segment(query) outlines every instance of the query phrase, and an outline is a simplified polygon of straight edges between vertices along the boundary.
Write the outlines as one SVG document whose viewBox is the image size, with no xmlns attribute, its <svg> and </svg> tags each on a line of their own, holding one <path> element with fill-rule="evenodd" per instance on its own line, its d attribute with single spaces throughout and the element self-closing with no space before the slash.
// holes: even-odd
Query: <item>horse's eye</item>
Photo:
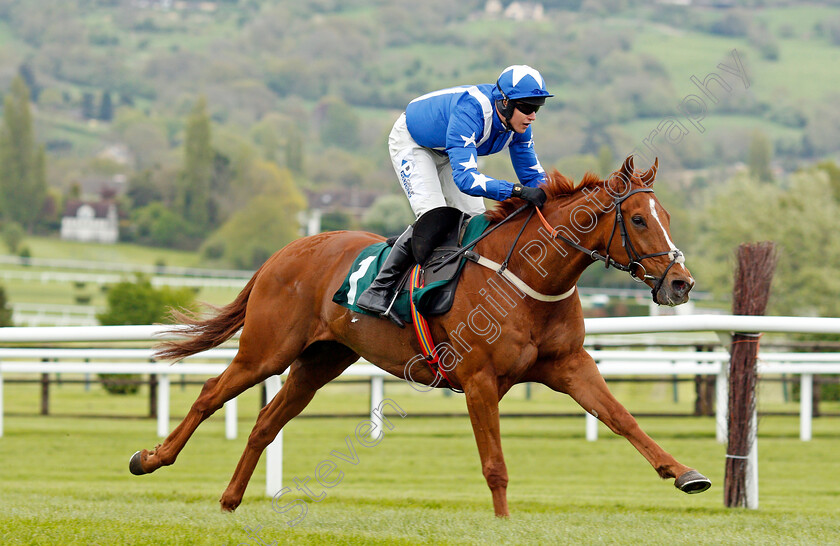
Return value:
<svg viewBox="0 0 840 546">
<path fill-rule="evenodd" d="M 641 227 L 645 227 L 646 225 L 644 218 L 638 215 L 632 217 L 632 221 L 635 226 Z"/>
</svg>

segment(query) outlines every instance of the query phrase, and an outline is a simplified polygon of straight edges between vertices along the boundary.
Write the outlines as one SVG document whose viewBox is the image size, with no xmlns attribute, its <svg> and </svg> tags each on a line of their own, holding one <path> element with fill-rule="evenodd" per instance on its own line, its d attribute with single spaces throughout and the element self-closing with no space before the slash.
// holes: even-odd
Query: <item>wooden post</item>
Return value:
<svg viewBox="0 0 840 546">
<path fill-rule="evenodd" d="M 752 509 L 758 509 L 757 434 L 755 395 L 757 371 L 756 366 L 760 333 L 736 333 L 732 337 L 730 356 L 728 420 L 728 445 L 725 465 L 724 502 L 726 507 L 744 507 Z M 738 261 L 733 292 L 733 315 L 763 315 L 769 298 L 771 284 L 776 262 L 775 245 L 771 242 L 743 244 L 738 247 L 737 255 Z"/>
<path fill-rule="evenodd" d="M 41 415 L 49 415 L 49 393 L 50 379 L 48 373 L 42 373 L 41 376 L 41 407 L 40 411 Z"/>
<path fill-rule="evenodd" d="M 149 379 L 149 417 L 156 418 L 158 414 L 157 411 L 158 394 L 157 391 L 158 382 L 156 374 L 150 374 Z"/>
</svg>

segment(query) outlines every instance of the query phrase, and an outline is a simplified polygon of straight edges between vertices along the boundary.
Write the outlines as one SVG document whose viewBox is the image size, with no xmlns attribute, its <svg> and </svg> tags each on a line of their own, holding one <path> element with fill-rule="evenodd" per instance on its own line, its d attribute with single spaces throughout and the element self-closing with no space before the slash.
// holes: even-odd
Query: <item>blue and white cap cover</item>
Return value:
<svg viewBox="0 0 840 546">
<path fill-rule="evenodd" d="M 543 77 L 537 70 L 527 65 L 513 65 L 504 69 L 497 80 L 497 85 L 493 92 L 495 100 L 507 99 L 508 100 L 530 102 L 526 99 L 536 99 L 535 103 L 542 104 L 546 98 L 555 96 L 547 91 Z"/>
</svg>

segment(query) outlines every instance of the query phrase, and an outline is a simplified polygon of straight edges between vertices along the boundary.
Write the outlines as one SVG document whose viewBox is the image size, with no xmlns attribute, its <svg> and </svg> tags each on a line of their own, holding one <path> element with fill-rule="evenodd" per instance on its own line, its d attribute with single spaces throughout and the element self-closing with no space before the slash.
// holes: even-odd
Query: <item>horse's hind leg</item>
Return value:
<svg viewBox="0 0 840 546">
<path fill-rule="evenodd" d="M 173 464 L 180 452 L 199 425 L 227 402 L 252 386 L 272 375 L 282 373 L 303 349 L 304 339 L 287 339 L 280 342 L 280 346 L 247 343 L 248 337 L 243 333 L 239 351 L 225 371 L 217 377 L 209 379 L 204 385 L 200 394 L 181 423 L 169 434 L 167 438 L 152 451 L 144 450 L 136 452 L 129 462 L 129 470 L 136 475 L 151 473 L 161 467 Z"/>
<path fill-rule="evenodd" d="M 336 378 L 351 364 L 360 357 L 345 346 L 334 343 L 328 343 L 309 347 L 292 366 L 287 379 L 281 389 L 268 405 L 261 410 L 243 453 L 228 486 L 220 499 L 221 508 L 226 511 L 233 511 L 239 506 L 248 483 L 263 451 L 275 438 L 285 424 L 300 413 L 312 399 L 319 388 Z"/>
<path fill-rule="evenodd" d="M 642 430 L 635 419 L 614 397 L 609 390 L 593 359 L 586 351 L 581 350 L 561 362 L 552 364 L 540 380 L 549 387 L 562 392 L 566 392 L 588 412 L 599 419 L 615 433 L 624 437 L 644 456 L 662 478 L 676 478 L 675 486 L 687 493 L 698 493 L 710 488 L 711 482 L 698 472 L 680 463 L 662 448 Z"/>
<path fill-rule="evenodd" d="M 224 405 L 224 403 L 276 372 L 242 359 L 238 353 L 226 370 L 218 376 L 210 379 L 204 384 L 200 394 L 181 423 L 153 451 L 145 450 L 139 451 L 131 458 L 129 466 L 131 472 L 137 476 L 153 472 L 162 466 L 167 466 L 174 463 L 178 455 L 199 425 Z"/>
</svg>

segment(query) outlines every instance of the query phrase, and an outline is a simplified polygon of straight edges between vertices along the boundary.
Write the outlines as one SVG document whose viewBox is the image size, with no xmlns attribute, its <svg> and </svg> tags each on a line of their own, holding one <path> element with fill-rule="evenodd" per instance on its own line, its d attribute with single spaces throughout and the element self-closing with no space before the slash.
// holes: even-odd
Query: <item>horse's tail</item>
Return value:
<svg viewBox="0 0 840 546">
<path fill-rule="evenodd" d="M 155 359 L 177 361 L 194 354 L 216 347 L 232 337 L 244 324 L 248 300 L 261 270 L 265 263 L 252 277 L 234 301 L 221 308 L 214 308 L 216 315 L 203 320 L 195 313 L 187 311 L 171 310 L 170 317 L 177 324 L 183 324 L 187 327 L 170 330 L 165 333 L 169 333 L 188 336 L 188 339 L 169 340 L 156 345 Z"/>
</svg>

